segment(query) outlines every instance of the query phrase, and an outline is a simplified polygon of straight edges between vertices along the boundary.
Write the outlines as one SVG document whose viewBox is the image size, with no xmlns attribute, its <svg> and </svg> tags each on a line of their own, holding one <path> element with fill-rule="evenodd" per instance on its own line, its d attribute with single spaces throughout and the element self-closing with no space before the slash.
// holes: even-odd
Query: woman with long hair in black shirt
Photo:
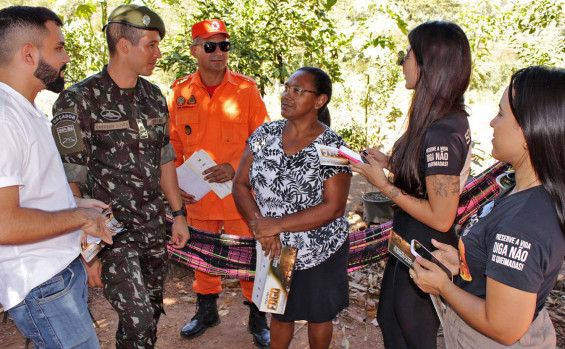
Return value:
<svg viewBox="0 0 565 349">
<path fill-rule="evenodd" d="M 443 324 L 446 344 L 450 348 L 556 348 L 556 337 L 554 329 L 544 304 L 555 283 L 563 262 L 565 251 L 565 219 L 564 214 L 565 190 L 565 70 L 536 66 L 517 71 L 513 76 L 501 99 L 499 112 L 489 124 L 493 127 L 492 154 L 494 158 L 513 165 L 515 182 L 479 211 L 464 228 L 457 249 L 434 241 L 439 250 L 434 252 L 459 278 L 455 284 L 448 280 L 443 272 L 424 260 L 418 259 L 412 272 L 415 281 L 424 292 L 441 295 L 448 304 Z"/>
<path fill-rule="evenodd" d="M 352 163 L 351 168 L 365 176 L 367 180 L 392 200 L 398 208 L 393 216 L 393 229 L 408 242 L 414 239 L 431 249 L 431 238 L 455 246 L 456 238 L 453 225 L 458 205 L 460 192 L 468 176 L 470 161 L 470 132 L 463 98 L 470 81 L 471 69 L 471 56 L 469 44 L 465 34 L 456 24 L 443 21 L 434 21 L 421 24 L 411 31 L 408 37 L 410 46 L 406 55 L 401 62 L 406 82 L 406 88 L 414 91 L 408 114 L 408 128 L 395 144 L 390 157 L 375 149 L 368 149 L 365 153 L 370 165 Z M 389 258 L 382 280 L 377 319 L 383 335 L 386 348 L 435 348 L 439 320 L 428 295 L 419 290 L 409 277 L 408 268 L 394 258 Z M 389 169 L 394 179 L 391 184 L 382 168 Z"/>
</svg>

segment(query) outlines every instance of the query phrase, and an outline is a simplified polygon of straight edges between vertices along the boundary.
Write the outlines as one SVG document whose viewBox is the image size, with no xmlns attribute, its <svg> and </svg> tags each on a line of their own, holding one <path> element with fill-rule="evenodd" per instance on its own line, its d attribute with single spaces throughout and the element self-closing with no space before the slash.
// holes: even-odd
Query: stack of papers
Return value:
<svg viewBox="0 0 565 349">
<path fill-rule="evenodd" d="M 192 154 L 192 156 L 184 162 L 182 166 L 177 167 L 177 175 L 180 188 L 189 194 L 194 196 L 196 201 L 200 200 L 204 195 L 213 190 L 221 200 L 232 192 L 232 181 L 221 183 L 211 183 L 204 180 L 205 175 L 201 173 L 210 167 L 218 165 L 216 163 L 205 150 L 200 150 Z"/>
</svg>

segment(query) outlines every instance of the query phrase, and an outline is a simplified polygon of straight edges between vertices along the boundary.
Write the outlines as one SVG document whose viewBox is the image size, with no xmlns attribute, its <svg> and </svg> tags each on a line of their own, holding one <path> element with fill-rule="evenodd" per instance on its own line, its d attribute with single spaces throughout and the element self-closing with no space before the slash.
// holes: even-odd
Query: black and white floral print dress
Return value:
<svg viewBox="0 0 565 349">
<path fill-rule="evenodd" d="M 341 172 L 351 173 L 349 167 L 321 166 L 314 143 L 337 147 L 345 144 L 342 138 L 333 131 L 327 127 L 312 143 L 295 154 L 290 156 L 284 152 L 282 142 L 282 132 L 287 120 L 278 120 L 261 125 L 250 137 L 247 142 L 254 159 L 249 171 L 250 183 L 255 195 L 255 200 L 263 216 L 276 218 L 300 211 L 317 205 L 322 202 L 324 190 L 324 181 Z M 347 218 L 343 216 L 320 228 L 307 231 L 295 232 L 281 232 L 280 238 L 283 245 L 299 248 L 295 266 L 296 270 L 309 269 L 323 262 L 339 249 L 348 237 L 349 225 Z"/>
</svg>

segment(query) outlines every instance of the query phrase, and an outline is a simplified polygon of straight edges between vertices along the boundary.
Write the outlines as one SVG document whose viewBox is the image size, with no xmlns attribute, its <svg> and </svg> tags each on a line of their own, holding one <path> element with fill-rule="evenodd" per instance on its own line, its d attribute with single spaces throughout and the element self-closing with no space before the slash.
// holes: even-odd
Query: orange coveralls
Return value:
<svg viewBox="0 0 565 349">
<path fill-rule="evenodd" d="M 202 81 L 198 71 L 174 82 L 173 89 L 168 101 L 170 116 L 170 139 L 177 156 L 175 163 L 178 167 L 195 152 L 204 149 L 217 164 L 228 163 L 236 170 L 246 145 L 246 140 L 259 125 L 270 120 L 254 79 L 232 72 L 227 69 L 223 80 L 211 96 Z M 231 194 L 221 200 L 212 190 L 197 202 L 186 205 L 188 225 L 207 231 L 221 232 L 222 226 L 227 234 L 243 236 L 252 236 L 246 221 L 240 214 L 236 207 Z M 221 277 L 198 271 L 194 271 L 196 279 L 193 284 L 195 292 L 202 294 L 216 294 L 221 292 Z M 253 281 L 240 280 L 244 297 L 251 301 Z"/>
</svg>

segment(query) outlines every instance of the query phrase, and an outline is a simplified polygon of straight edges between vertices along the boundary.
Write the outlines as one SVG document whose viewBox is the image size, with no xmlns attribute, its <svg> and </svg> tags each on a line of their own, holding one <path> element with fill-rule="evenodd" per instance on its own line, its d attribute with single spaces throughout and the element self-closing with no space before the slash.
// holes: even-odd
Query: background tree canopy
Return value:
<svg viewBox="0 0 565 349">
<path fill-rule="evenodd" d="M 407 32 L 418 24 L 430 20 L 447 20 L 455 22 L 464 29 L 471 43 L 474 62 L 472 82 L 467 95 L 477 163 L 485 162 L 491 147 L 482 149 L 492 135 L 487 123 L 494 114 L 502 91 L 514 70 L 532 64 L 562 65 L 565 57 L 563 0 L 508 1 L 504 0 L 484 1 L 462 0 L 326 0 L 147 0 L 141 2 L 161 14 L 167 25 L 167 34 L 161 44 L 163 56 L 151 80 L 159 85 L 167 96 L 173 80 L 196 71 L 196 62 L 190 55 L 189 47 L 191 40 L 190 29 L 193 23 L 204 19 L 219 18 L 225 21 L 231 36 L 230 69 L 256 79 L 272 118 L 280 118 L 279 96 L 273 86 L 285 81 L 297 68 L 307 65 L 320 67 L 329 73 L 334 82 L 334 95 L 331 103 L 332 125 L 354 149 L 371 146 L 389 149 L 401 132 L 411 93 L 405 90 L 402 71 L 396 64 L 397 52 L 407 46 Z M 76 82 L 100 70 L 107 61 L 107 50 L 101 29 L 110 11 L 123 1 L 32 0 L 25 5 L 48 6 L 63 18 L 68 51 L 72 61 L 67 71 L 68 82 Z M 23 0 L 15 1 L 0 0 L 2 6 L 23 4 Z"/>
</svg>

